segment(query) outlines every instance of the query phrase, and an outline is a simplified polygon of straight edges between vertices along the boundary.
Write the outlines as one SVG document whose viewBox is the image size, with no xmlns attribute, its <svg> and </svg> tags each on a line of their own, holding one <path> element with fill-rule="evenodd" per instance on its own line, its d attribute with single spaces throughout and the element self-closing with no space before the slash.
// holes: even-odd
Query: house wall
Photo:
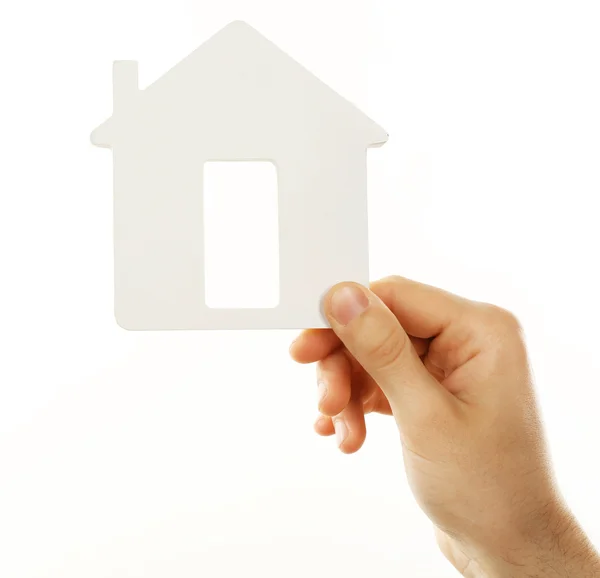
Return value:
<svg viewBox="0 0 600 578">
<path fill-rule="evenodd" d="M 169 328 L 184 328 L 199 316 L 204 298 L 203 241 L 202 228 L 201 165 L 192 164 L 181 149 L 174 154 L 169 148 L 172 142 L 153 138 L 148 139 L 142 134 L 115 147 L 114 154 L 115 187 L 114 208 L 115 230 L 115 315 L 120 325 L 132 329 L 142 329 L 163 326 Z M 190 309 L 190 304 L 198 302 L 198 307 Z"/>
<path fill-rule="evenodd" d="M 281 327 L 283 321 L 291 328 L 326 325 L 320 313 L 321 296 L 330 286 L 343 280 L 368 281 L 366 192 L 366 151 L 358 147 L 340 147 L 338 143 L 323 144 L 318 151 L 306 150 L 299 163 L 297 147 L 276 146 L 271 150 L 257 148 L 241 139 L 233 158 L 223 156 L 215 144 L 211 157 L 197 142 L 190 141 L 176 146 L 172 139 L 139 133 L 114 148 L 115 192 L 115 313 L 119 323 L 129 329 L 220 327 Z M 280 304 L 277 308 L 260 310 L 220 310 L 206 308 L 204 296 L 204 255 L 202 186 L 204 161 L 215 160 L 258 159 L 273 160 L 278 170 L 280 250 Z"/>
</svg>

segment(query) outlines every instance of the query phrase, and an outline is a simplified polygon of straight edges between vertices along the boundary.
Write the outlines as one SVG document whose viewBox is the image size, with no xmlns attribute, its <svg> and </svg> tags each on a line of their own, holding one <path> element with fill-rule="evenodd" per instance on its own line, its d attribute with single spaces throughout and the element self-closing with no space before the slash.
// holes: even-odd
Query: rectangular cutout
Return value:
<svg viewBox="0 0 600 578">
<path fill-rule="evenodd" d="M 222 309 L 249 308 L 273 308 L 279 304 L 279 235 L 277 170 L 273 163 L 265 161 L 213 161 L 204 163 L 204 221 L 205 299 L 207 307 Z"/>
</svg>

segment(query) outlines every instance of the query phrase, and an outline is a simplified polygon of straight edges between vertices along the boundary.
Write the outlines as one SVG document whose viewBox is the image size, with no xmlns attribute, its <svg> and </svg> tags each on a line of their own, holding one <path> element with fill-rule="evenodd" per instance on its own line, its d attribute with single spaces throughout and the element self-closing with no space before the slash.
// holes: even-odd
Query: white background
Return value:
<svg viewBox="0 0 600 578">
<path fill-rule="evenodd" d="M 391 132 L 389 144 L 369 153 L 371 278 L 397 273 L 513 309 L 525 325 L 559 480 L 569 502 L 596 543 L 600 543 L 600 452 L 599 261 L 598 196 L 600 192 L 600 18 L 597 1 L 399 1 L 168 0 L 40 1 L 5 2 L 0 9 L 0 297 L 0 575 L 7 578 L 168 578 L 255 576 L 273 577 L 454 576 L 436 549 L 429 524 L 414 503 L 404 478 L 397 436 L 391 420 L 371 418 L 366 446 L 354 457 L 339 455 L 332 442 L 311 433 L 316 401 L 313 368 L 295 366 L 286 355 L 292 332 L 129 333 L 117 328 L 112 312 L 111 154 L 89 145 L 89 132 L 111 113 L 111 62 L 115 59 L 138 59 L 143 88 L 230 20 L 244 18 Z"/>
</svg>

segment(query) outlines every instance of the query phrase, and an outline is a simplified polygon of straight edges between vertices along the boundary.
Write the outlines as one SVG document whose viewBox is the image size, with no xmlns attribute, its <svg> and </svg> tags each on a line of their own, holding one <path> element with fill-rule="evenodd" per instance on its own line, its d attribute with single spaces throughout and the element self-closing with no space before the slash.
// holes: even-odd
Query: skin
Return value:
<svg viewBox="0 0 600 578">
<path fill-rule="evenodd" d="M 350 454 L 360 450 L 366 435 L 365 415 L 372 412 L 393 416 L 399 431 L 407 476 L 416 500 L 434 524 L 440 550 L 464 577 L 490 578 L 583 578 L 600 577 L 600 558 L 563 501 L 555 483 L 544 437 L 521 327 L 513 315 L 497 307 L 462 298 L 397 276 L 376 282 L 369 289 L 349 282 L 334 286 L 324 300 L 324 309 L 332 330 L 305 330 L 289 348 L 293 359 L 300 363 L 317 363 L 320 416 L 314 428 L 323 437 L 336 434 L 340 451 Z"/>
</svg>

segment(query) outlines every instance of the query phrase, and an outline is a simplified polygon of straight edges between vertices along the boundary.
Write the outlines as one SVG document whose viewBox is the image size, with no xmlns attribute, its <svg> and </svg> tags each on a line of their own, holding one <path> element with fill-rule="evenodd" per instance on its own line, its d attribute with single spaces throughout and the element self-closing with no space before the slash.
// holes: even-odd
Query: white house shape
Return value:
<svg viewBox="0 0 600 578">
<path fill-rule="evenodd" d="M 343 281 L 369 282 L 368 253 L 366 148 L 385 144 L 388 133 L 306 70 L 250 26 L 242 22 L 232 22 L 145 90 L 138 89 L 137 62 L 115 61 L 113 70 L 114 100 L 112 116 L 92 132 L 92 144 L 113 149 L 114 175 L 115 315 L 120 326 L 135 330 L 303 328 L 328 326 L 320 311 L 322 295 L 334 284 Z M 203 163 L 216 160 L 270 160 L 278 167 L 280 304 L 271 309 L 211 309 L 204 304 Z"/>
</svg>

